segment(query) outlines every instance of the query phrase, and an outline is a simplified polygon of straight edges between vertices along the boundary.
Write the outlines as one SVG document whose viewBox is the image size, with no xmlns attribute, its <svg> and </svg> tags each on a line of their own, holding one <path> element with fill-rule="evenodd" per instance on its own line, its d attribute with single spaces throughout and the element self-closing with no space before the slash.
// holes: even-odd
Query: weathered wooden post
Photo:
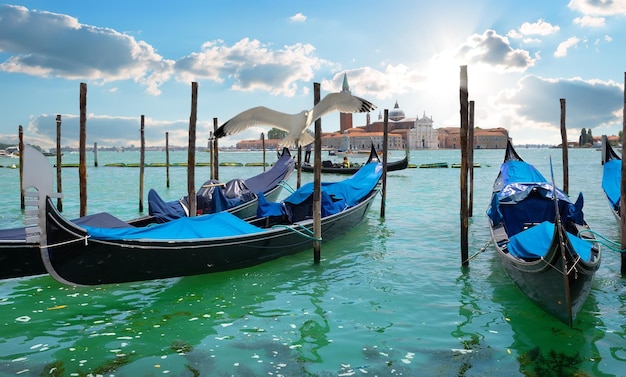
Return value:
<svg viewBox="0 0 626 377">
<path fill-rule="evenodd" d="M 94 167 L 98 167 L 98 149 L 97 142 L 94 142 L 93 150 L 94 158 Z"/>
<path fill-rule="evenodd" d="M 209 138 L 208 143 L 210 158 L 210 179 L 214 179 L 214 163 L 213 144 L 213 133 L 211 130 Z"/>
<path fill-rule="evenodd" d="M 566 99 L 562 98 L 560 100 L 560 107 L 561 111 L 560 118 L 560 127 L 562 142 L 562 148 L 563 170 L 563 179 L 564 181 L 563 186 L 563 190 L 567 195 L 569 192 L 569 185 L 568 158 L 568 147 L 566 125 Z"/>
<path fill-rule="evenodd" d="M 187 172 L 188 174 L 188 191 L 189 217 L 196 216 L 197 209 L 195 185 L 195 143 L 196 133 L 197 111 L 197 82 L 192 82 L 192 95 L 191 112 L 189 126 L 188 158 Z"/>
<path fill-rule="evenodd" d="M 264 133 L 261 133 L 262 149 L 263 156 L 262 158 L 263 170 L 265 173 L 266 169 L 266 153 L 265 138 Z"/>
<path fill-rule="evenodd" d="M 321 224 L 321 143 L 321 136 L 322 130 L 321 119 L 317 119 L 315 122 L 314 161 L 314 179 L 313 202 L 314 235 L 315 239 L 313 243 L 314 255 L 314 263 L 319 263 L 321 259 L 321 239 L 322 235 Z M 314 83 L 314 105 L 317 105 L 320 101 L 320 83 Z M 299 173 L 301 168 L 299 164 Z"/>
<path fill-rule="evenodd" d="M 79 101 L 80 115 L 79 149 L 79 178 L 80 212 L 81 217 L 86 216 L 87 212 L 87 188 L 86 155 L 86 115 L 87 93 L 87 83 L 80 83 L 80 97 Z"/>
<path fill-rule="evenodd" d="M 622 243 L 622 250 L 626 249 L 626 214 L 624 209 L 626 208 L 626 159 L 623 158 L 626 154 L 626 72 L 624 72 L 624 107 L 622 107 L 623 114 L 622 114 L 622 181 L 620 185 L 619 208 L 620 206 L 620 224 Z M 626 277 L 626 253 L 620 253 L 622 265 L 621 268 L 622 277 Z"/>
<path fill-rule="evenodd" d="M 170 169 L 169 150 L 169 132 L 165 132 L 165 143 L 166 163 L 166 187 L 169 188 L 170 186 L 170 174 L 169 167 Z"/>
<path fill-rule="evenodd" d="M 62 194 L 62 162 L 61 139 L 61 125 L 62 123 L 60 114 L 57 114 L 56 119 L 56 170 L 57 192 Z M 63 211 L 62 198 L 59 196 L 57 199 L 57 209 L 61 212 Z"/>
<path fill-rule="evenodd" d="M 23 184 L 23 153 L 24 149 L 23 136 L 23 129 L 22 125 L 19 125 L 18 130 L 18 138 L 19 160 L 18 158 L 19 164 L 19 171 L 20 193 L 20 206 L 21 210 L 25 210 L 25 198 Z"/>
<path fill-rule="evenodd" d="M 214 136 L 213 145 L 213 155 L 214 153 L 213 164 L 214 174 L 213 179 L 218 180 L 219 180 L 219 165 L 218 138 Z M 213 118 L 213 123 L 214 129 L 213 133 L 215 136 L 215 133 L 218 128 L 218 118 Z"/>
<path fill-rule="evenodd" d="M 474 101 L 469 101 L 469 116 L 468 139 L 468 158 L 469 180 L 469 198 L 468 213 L 468 217 L 473 217 L 473 189 L 474 167 Z"/>
<path fill-rule="evenodd" d="M 145 135 L 144 133 L 145 119 L 144 115 L 141 115 L 140 122 L 140 153 L 139 176 L 139 213 L 143 212 L 143 203 L 144 181 L 144 176 L 145 154 Z"/>
<path fill-rule="evenodd" d="M 300 186 L 302 183 L 302 148 L 299 144 L 298 147 L 298 154 L 296 158 L 296 165 L 298 166 L 298 170 L 296 173 L 296 190 L 300 188 Z M 315 171 L 315 167 L 313 167 L 313 171 Z M 300 142 L 298 139 L 298 143 Z M 321 175 L 321 171 L 320 169 L 320 173 Z M 312 84 L 315 85 L 315 83 Z M 315 162 L 315 160 L 312 161 Z"/>
<path fill-rule="evenodd" d="M 386 196 L 386 183 L 387 173 L 388 135 L 388 109 L 384 109 L 383 138 L 383 166 L 382 181 L 381 204 L 381 209 L 380 214 L 381 218 L 385 218 Z"/>
<path fill-rule="evenodd" d="M 460 121 L 461 125 L 460 129 L 461 159 L 460 196 L 461 244 L 461 260 L 464 267 L 469 265 L 468 254 L 468 229 L 469 225 L 468 216 L 468 199 L 467 176 L 468 169 L 467 166 L 467 150 L 468 144 L 467 140 L 468 120 L 468 85 L 467 66 L 463 65 L 460 71 Z"/>
</svg>

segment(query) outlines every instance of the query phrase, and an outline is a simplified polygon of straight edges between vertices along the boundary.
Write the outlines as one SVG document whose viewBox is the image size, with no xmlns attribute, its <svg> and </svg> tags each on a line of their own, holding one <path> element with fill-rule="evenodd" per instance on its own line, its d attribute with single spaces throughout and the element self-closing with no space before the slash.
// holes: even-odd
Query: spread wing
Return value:
<svg viewBox="0 0 626 377">
<path fill-rule="evenodd" d="M 217 129 L 214 136 L 218 138 L 228 135 L 236 134 L 250 127 L 263 125 L 270 126 L 286 131 L 291 131 L 290 127 L 297 115 L 288 114 L 276 111 L 262 106 L 249 109 L 240 113 L 226 122 Z"/>
<path fill-rule="evenodd" d="M 342 112 L 346 113 L 367 112 L 374 110 L 376 106 L 367 100 L 354 96 L 347 92 L 340 92 L 336 93 L 331 93 L 325 96 L 312 110 L 312 116 L 311 120 L 312 122 L 331 112 Z"/>
</svg>

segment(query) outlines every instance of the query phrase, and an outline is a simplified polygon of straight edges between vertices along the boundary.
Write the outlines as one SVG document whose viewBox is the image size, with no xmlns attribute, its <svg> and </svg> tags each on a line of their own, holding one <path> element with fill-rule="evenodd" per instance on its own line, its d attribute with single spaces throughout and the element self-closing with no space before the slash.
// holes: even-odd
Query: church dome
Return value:
<svg viewBox="0 0 626 377">
<path fill-rule="evenodd" d="M 399 108 L 398 102 L 396 101 L 394 108 L 389 112 L 388 116 L 390 120 L 395 121 L 399 121 L 405 118 L 405 114 L 403 110 Z"/>
</svg>

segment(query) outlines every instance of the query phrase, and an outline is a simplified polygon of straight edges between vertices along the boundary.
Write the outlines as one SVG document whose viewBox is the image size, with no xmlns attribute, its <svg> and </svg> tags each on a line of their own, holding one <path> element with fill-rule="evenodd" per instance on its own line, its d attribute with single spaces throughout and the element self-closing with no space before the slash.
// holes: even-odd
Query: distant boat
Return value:
<svg viewBox="0 0 626 377">
<path fill-rule="evenodd" d="M 438 162 L 434 163 L 429 163 L 421 164 L 420 163 L 419 168 L 447 168 L 449 167 L 447 162 Z"/>
<path fill-rule="evenodd" d="M 450 166 L 453 168 L 461 168 L 461 163 L 455 163 Z M 475 168 L 479 168 L 482 166 L 478 163 L 474 163 L 473 166 Z"/>
<path fill-rule="evenodd" d="M 362 167 L 373 161 L 376 161 L 382 164 L 382 161 L 373 144 L 371 144 L 370 154 L 367 161 L 363 164 L 351 163 L 349 167 L 344 167 L 342 163 L 333 164 L 330 160 L 322 161 L 321 173 L 350 174 L 354 174 Z M 407 152 L 402 160 L 387 162 L 387 172 L 394 171 L 403 170 L 408 167 L 409 157 L 408 149 Z M 314 172 L 314 166 L 304 162 L 302 166 L 302 172 Z"/>
</svg>

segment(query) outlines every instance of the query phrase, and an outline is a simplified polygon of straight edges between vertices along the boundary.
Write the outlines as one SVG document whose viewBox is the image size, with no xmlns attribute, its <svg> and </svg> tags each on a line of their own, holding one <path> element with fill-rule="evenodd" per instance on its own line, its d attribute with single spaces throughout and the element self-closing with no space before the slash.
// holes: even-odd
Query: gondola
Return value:
<svg viewBox="0 0 626 377">
<path fill-rule="evenodd" d="M 622 160 L 608 142 L 605 136 L 603 136 L 602 151 L 602 155 L 603 173 L 601 186 L 608 200 L 610 208 L 615 218 L 620 222 L 620 207 L 621 185 L 621 176 Z"/>
<path fill-rule="evenodd" d="M 503 268 L 520 290 L 534 303 L 543 310 L 571 327 L 590 291 L 594 275 L 601 263 L 601 252 L 591 232 L 585 232 L 589 227 L 582 212 L 583 198 L 581 193 L 573 204 L 564 192 L 546 180 L 536 168 L 522 160 L 509 141 L 506 149 L 505 158 L 493 187 L 492 199 L 487 212 L 492 240 Z"/>
<path fill-rule="evenodd" d="M 284 183 L 293 171 L 295 162 L 285 147 L 281 156 L 271 168 L 264 172 L 244 180 L 237 179 L 221 184 L 212 181 L 206 183 L 198 190 L 197 197 L 198 208 L 204 213 L 227 211 L 241 218 L 252 218 L 256 215 L 257 207 L 257 194 L 261 191 L 267 200 L 275 201 L 280 194 Z M 4 279 L 45 274 L 47 272 L 41 259 L 38 243 L 27 237 L 25 228 L 0 229 L 0 280 Z M 180 200 L 168 202 L 163 201 L 154 190 L 150 190 L 148 195 L 149 207 L 149 215 L 127 221 L 121 221 L 106 213 L 98 213 L 71 220 L 75 224 L 95 227 L 112 228 L 135 226 L 144 226 L 155 223 L 162 223 L 188 215 L 187 196 Z"/>
<path fill-rule="evenodd" d="M 346 167 L 341 164 L 332 163 L 330 160 L 322 161 L 321 173 L 348 174 L 353 174 L 360 169 L 360 167 L 374 161 L 382 162 L 373 144 L 372 143 L 370 153 L 366 162 L 362 165 L 355 163 L 349 165 L 351 166 Z M 406 169 L 408 167 L 409 159 L 408 151 L 402 160 L 387 162 L 387 172 Z M 314 166 L 307 163 L 302 163 L 302 172 L 314 172 Z"/>
<path fill-rule="evenodd" d="M 175 219 L 169 222 L 145 227 L 128 227 L 116 229 L 81 226 L 64 218 L 55 207 L 51 199 L 52 175 L 49 182 L 41 178 L 40 171 L 51 168 L 40 162 L 34 165 L 29 156 L 37 151 L 28 149 L 24 173 L 25 187 L 38 193 L 37 201 L 38 223 L 33 233 L 38 233 L 42 257 L 48 273 L 58 281 L 71 285 L 94 285 L 119 283 L 195 275 L 237 269 L 255 265 L 311 248 L 313 229 L 312 209 L 313 183 L 304 185 L 281 202 L 268 202 L 263 195 L 259 195 L 258 219 L 245 221 L 227 212 Z M 378 191 L 383 170 L 379 163 L 372 163 L 365 166 L 354 175 L 340 182 L 322 183 L 321 198 L 321 241 L 325 242 L 345 234 L 363 220 Z"/>
<path fill-rule="evenodd" d="M 224 183 L 213 180 L 205 181 L 196 194 L 196 203 L 197 215 L 207 214 L 227 211 L 243 219 L 253 218 L 256 214 L 258 193 L 262 193 L 268 200 L 273 201 L 277 200 L 284 184 L 294 169 L 295 163 L 288 148 L 283 148 L 282 154 L 269 170 L 247 179 L 234 179 Z M 148 191 L 149 216 L 158 222 L 165 222 L 182 217 L 189 217 L 189 202 L 187 196 L 175 201 L 164 201 L 153 188 L 152 189 Z"/>
</svg>

